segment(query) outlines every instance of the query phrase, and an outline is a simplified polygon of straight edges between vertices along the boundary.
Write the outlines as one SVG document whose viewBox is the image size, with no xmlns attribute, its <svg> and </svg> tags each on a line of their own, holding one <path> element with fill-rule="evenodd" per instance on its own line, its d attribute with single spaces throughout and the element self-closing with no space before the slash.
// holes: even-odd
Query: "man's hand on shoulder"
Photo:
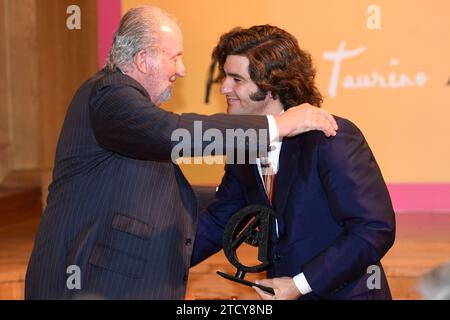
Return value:
<svg viewBox="0 0 450 320">
<path fill-rule="evenodd" d="M 294 136 L 308 131 L 317 130 L 323 131 L 326 136 L 335 136 L 338 129 L 337 123 L 332 115 L 328 112 L 324 110 L 306 103 L 290 108 L 284 112 L 284 113 L 274 117 L 278 128 L 279 138 Z"/>
</svg>

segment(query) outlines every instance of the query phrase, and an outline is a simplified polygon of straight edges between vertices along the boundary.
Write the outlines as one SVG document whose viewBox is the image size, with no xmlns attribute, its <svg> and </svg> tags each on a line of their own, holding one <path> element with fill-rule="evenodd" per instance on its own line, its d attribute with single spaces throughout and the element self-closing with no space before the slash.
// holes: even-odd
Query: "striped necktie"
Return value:
<svg viewBox="0 0 450 320">
<path fill-rule="evenodd" d="M 273 205 L 273 192 L 275 179 L 276 175 L 271 164 L 268 159 L 269 158 L 261 158 L 261 169 L 265 190 L 271 206 Z"/>
<path fill-rule="evenodd" d="M 270 162 L 268 158 L 261 158 L 261 171 L 263 179 L 264 185 L 265 190 L 271 207 L 273 207 L 273 196 L 274 184 L 276 175 Z M 275 217 L 274 222 L 275 220 L 275 226 L 276 234 L 277 238 L 279 238 L 278 221 Z"/>
</svg>

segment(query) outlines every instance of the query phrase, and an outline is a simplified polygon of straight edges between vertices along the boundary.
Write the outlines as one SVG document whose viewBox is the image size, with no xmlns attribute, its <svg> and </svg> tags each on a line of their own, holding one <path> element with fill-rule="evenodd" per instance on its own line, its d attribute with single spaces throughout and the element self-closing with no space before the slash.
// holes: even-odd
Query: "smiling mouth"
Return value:
<svg viewBox="0 0 450 320">
<path fill-rule="evenodd" d="M 234 98 L 233 98 L 227 97 L 227 104 L 229 105 L 234 104 L 240 101 L 238 100 L 240 99 Z"/>
</svg>

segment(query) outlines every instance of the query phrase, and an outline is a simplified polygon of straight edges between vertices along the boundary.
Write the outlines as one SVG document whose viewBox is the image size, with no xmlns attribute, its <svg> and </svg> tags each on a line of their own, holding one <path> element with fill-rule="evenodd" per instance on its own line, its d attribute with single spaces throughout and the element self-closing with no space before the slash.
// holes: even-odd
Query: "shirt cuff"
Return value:
<svg viewBox="0 0 450 320">
<path fill-rule="evenodd" d="M 304 273 L 302 272 L 294 277 L 293 279 L 296 286 L 302 295 L 305 295 L 311 292 L 312 292 L 312 290 L 304 275 Z"/>
<path fill-rule="evenodd" d="M 274 142 L 279 141 L 278 132 L 278 128 L 275 120 L 273 116 L 271 115 L 266 115 L 268 123 L 269 135 L 269 143 L 271 144 Z"/>
</svg>

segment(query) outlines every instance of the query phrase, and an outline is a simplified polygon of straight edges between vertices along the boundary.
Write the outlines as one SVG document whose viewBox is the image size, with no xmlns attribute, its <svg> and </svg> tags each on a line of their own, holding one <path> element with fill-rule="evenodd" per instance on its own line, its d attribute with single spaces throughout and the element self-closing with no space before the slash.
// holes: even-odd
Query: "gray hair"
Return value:
<svg viewBox="0 0 450 320">
<path fill-rule="evenodd" d="M 116 71 L 119 67 L 122 71 L 126 71 L 133 62 L 135 55 L 140 51 L 148 47 L 157 50 L 157 45 L 160 35 L 159 27 L 162 20 L 167 19 L 175 21 L 175 18 L 156 6 L 143 6 L 130 9 L 121 19 L 119 27 L 115 33 L 113 42 L 106 61 L 106 66 L 109 71 Z"/>
<path fill-rule="evenodd" d="M 424 299 L 433 300 L 450 300 L 450 262 L 448 262 L 432 270 L 419 278 L 418 289 Z"/>
</svg>

